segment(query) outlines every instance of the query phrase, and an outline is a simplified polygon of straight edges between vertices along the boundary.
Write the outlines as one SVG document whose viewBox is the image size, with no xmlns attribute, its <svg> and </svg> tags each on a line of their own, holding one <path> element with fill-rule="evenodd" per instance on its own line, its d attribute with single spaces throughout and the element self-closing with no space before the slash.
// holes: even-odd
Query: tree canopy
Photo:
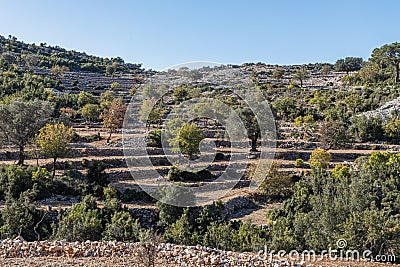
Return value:
<svg viewBox="0 0 400 267">
<path fill-rule="evenodd" d="M 19 157 L 18 164 L 22 165 L 24 162 L 24 151 L 25 147 L 30 140 L 35 137 L 36 134 L 43 125 L 45 125 L 53 112 L 53 106 L 49 102 L 36 99 L 25 102 L 19 99 L 15 99 L 8 104 L 0 104 L 0 136 L 3 141 L 9 142 L 15 145 L 19 148 Z"/>
<path fill-rule="evenodd" d="M 72 142 L 75 133 L 72 127 L 67 127 L 63 123 L 59 124 L 48 124 L 40 130 L 36 138 L 36 141 L 42 150 L 44 154 L 53 158 L 53 177 L 55 176 L 56 164 L 56 160 L 60 157 L 65 156 L 70 149 L 69 143 Z"/>
</svg>

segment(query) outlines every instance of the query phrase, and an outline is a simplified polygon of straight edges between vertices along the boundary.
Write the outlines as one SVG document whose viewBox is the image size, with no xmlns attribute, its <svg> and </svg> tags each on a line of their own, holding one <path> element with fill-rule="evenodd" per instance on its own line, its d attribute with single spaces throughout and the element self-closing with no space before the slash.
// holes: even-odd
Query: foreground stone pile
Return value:
<svg viewBox="0 0 400 267">
<path fill-rule="evenodd" d="M 83 242 L 73 242 L 57 241 L 51 242 L 45 241 L 33 242 L 29 242 L 19 239 L 12 240 L 7 239 L 0 242 L 0 262 L 11 258 L 36 258 L 40 259 L 47 258 L 51 259 L 58 258 L 96 258 L 100 259 L 109 258 L 131 258 L 136 261 L 139 265 L 143 258 L 141 247 L 140 243 L 128 243 L 109 241 L 103 241 L 93 242 L 89 241 Z M 156 263 L 166 266 L 277 266 L 302 266 L 300 265 L 293 265 L 286 262 L 273 262 L 263 259 L 263 257 L 253 253 L 239 253 L 228 251 L 217 250 L 201 246 L 182 246 L 160 243 L 156 249 Z"/>
</svg>

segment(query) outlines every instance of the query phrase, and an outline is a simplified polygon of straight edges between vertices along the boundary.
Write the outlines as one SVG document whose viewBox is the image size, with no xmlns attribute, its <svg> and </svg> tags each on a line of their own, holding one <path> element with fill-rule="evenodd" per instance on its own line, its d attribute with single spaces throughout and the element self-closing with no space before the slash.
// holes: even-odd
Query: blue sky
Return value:
<svg viewBox="0 0 400 267">
<path fill-rule="evenodd" d="M 350 56 L 359 56 L 367 59 L 373 49 L 387 43 L 400 41 L 400 17 L 397 13 L 400 9 L 400 0 L 353 1 L 333 0 L 329 1 L 319 0 L 244 1 L 206 0 L 166 1 L 144 0 L 140 1 L 48 0 L 36 1 L 0 0 L 0 34 L 6 36 L 10 34 L 23 41 L 38 43 L 42 42 L 105 57 L 121 56 L 126 62 L 143 63 L 146 68 L 161 69 L 184 62 L 195 61 L 207 61 L 238 64 L 245 62 L 264 62 L 274 64 L 289 64 L 323 62 L 334 62 L 339 58 Z"/>
</svg>

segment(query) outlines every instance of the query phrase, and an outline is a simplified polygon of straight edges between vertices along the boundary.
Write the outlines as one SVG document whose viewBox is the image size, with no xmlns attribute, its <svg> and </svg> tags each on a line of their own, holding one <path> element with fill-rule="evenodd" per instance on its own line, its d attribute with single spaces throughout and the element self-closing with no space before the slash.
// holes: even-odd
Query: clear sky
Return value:
<svg viewBox="0 0 400 267">
<path fill-rule="evenodd" d="M 143 63 L 144 67 L 158 70 L 184 62 L 195 61 L 207 61 L 237 64 L 245 62 L 264 62 L 274 64 L 289 64 L 323 62 L 334 62 L 339 58 L 350 56 L 358 56 L 367 59 L 373 49 L 387 43 L 400 41 L 400 0 L 321 0 L 317 1 L 307 0 L 253 0 L 242 1 L 226 0 L 158 0 L 125 1 L 79 0 L 25 0 L 0 0 L 0 35 L 12 35 L 25 42 L 46 43 L 105 57 L 121 56 L 126 62 Z"/>
</svg>

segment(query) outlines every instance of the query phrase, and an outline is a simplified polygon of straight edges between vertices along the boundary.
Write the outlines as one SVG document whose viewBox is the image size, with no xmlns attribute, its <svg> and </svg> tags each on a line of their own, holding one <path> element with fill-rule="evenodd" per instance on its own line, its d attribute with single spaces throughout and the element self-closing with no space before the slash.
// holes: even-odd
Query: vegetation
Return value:
<svg viewBox="0 0 400 267">
<path fill-rule="evenodd" d="M 0 46 L 7 52 L 3 54 L 3 58 L 5 58 L 8 63 L 14 63 L 18 62 L 22 65 L 29 67 L 40 67 L 53 68 L 55 73 L 60 69 L 66 69 L 76 71 L 85 71 L 112 74 L 116 72 L 126 72 L 135 73 L 141 71 L 141 64 L 136 64 L 126 63 L 119 57 L 108 59 L 88 55 L 82 52 L 70 51 L 57 46 L 50 46 L 44 43 L 37 44 L 28 44 L 17 40 L 17 38 L 12 36 L 5 37 L 0 35 Z"/>
<path fill-rule="evenodd" d="M 101 115 L 102 122 L 103 126 L 107 128 L 109 130 L 110 134 L 108 138 L 107 139 L 107 143 L 109 143 L 111 138 L 111 134 L 117 130 L 117 129 L 122 128 L 124 120 L 124 116 L 126 111 L 126 106 L 122 103 L 121 102 L 114 99 L 115 100 L 112 100 L 109 106 L 105 109 Z"/>
<path fill-rule="evenodd" d="M 339 239 L 344 238 L 348 243 L 346 249 L 371 250 L 374 255 L 380 254 L 399 255 L 399 208 L 397 204 L 399 197 L 399 179 L 392 177 L 398 177 L 398 163 L 400 154 L 374 153 L 368 158 L 359 158 L 356 162 L 354 168 L 348 169 L 341 167 L 331 173 L 325 171 L 317 165 L 311 176 L 295 184 L 293 197 L 284 202 L 281 208 L 269 213 L 271 232 L 270 247 L 287 250 L 296 249 L 300 250 L 309 249 L 320 251 L 334 244 Z M 324 232 L 324 235 L 314 234 Z"/>
<path fill-rule="evenodd" d="M 190 159 L 192 159 L 200 153 L 199 147 L 200 143 L 203 138 L 203 134 L 201 130 L 196 124 L 192 123 L 190 124 L 184 124 L 181 129 L 178 136 L 177 143 L 181 152 L 185 155 Z"/>
<path fill-rule="evenodd" d="M 40 100 L 33 100 L 26 102 L 19 99 L 15 99 L 8 104 L 0 104 L 0 136 L 3 141 L 11 143 L 18 147 L 19 151 L 18 162 L 19 165 L 23 165 L 25 156 L 24 151 L 27 144 L 36 134 L 43 125 L 45 125 L 53 111 L 52 105 L 48 102 Z"/>
<path fill-rule="evenodd" d="M 56 166 L 56 162 L 58 158 L 64 156 L 69 152 L 70 148 L 69 143 L 72 142 L 75 133 L 72 127 L 67 127 L 63 123 L 59 124 L 55 124 L 53 125 L 49 124 L 42 128 L 36 138 L 36 142 L 42 150 L 44 154 L 52 158 L 53 158 L 53 179 L 55 176 Z"/>
<path fill-rule="evenodd" d="M 115 240 L 127 242 L 140 242 L 144 263 L 153 264 L 157 243 L 162 241 L 188 245 L 201 245 L 235 251 L 256 251 L 267 246 L 274 249 L 297 250 L 312 249 L 319 252 L 334 245 L 338 239 L 347 239 L 349 249 L 370 250 L 375 254 L 400 253 L 400 205 L 400 153 L 373 153 L 369 156 L 358 158 L 354 163 L 336 162 L 340 154 L 329 149 L 359 148 L 388 150 L 400 142 L 400 119 L 396 110 L 389 116 L 371 115 L 365 112 L 374 110 L 382 104 L 400 96 L 399 75 L 399 43 L 388 44 L 374 50 L 367 62 L 355 56 L 337 60 L 336 64 L 315 64 L 279 67 L 260 63 L 242 65 L 250 70 L 252 80 L 272 105 L 280 136 L 279 147 L 290 152 L 290 162 L 272 165 L 258 191 L 252 195 L 256 201 L 283 202 L 280 208 L 268 213 L 267 228 L 232 220 L 229 216 L 231 212 L 220 201 L 203 207 L 191 207 L 196 200 L 191 187 L 214 181 L 217 175 L 207 169 L 197 172 L 184 171 L 173 166 L 168 170 L 168 179 L 173 184 L 154 193 L 163 201 L 157 201 L 142 191 L 130 188 L 121 193 L 111 185 L 107 169 L 125 167 L 123 160 L 113 156 L 102 160 L 57 160 L 69 153 L 71 141 L 79 143 L 79 152 L 88 154 L 87 143 L 110 145 L 111 134 L 122 128 L 126 106 L 116 93 L 121 91 L 122 85 L 117 82 L 97 87 L 95 92 L 81 91 L 77 94 L 65 92 L 60 80 L 72 71 L 84 71 L 100 73 L 116 78 L 120 73 L 139 73 L 140 65 L 127 64 L 120 58 L 104 59 L 44 44 L 36 45 L 25 44 L 12 37 L 6 38 L 0 36 L 0 134 L 3 146 L 2 159 L 9 160 L 18 157 L 18 164 L 0 165 L 0 200 L 5 202 L 0 214 L 0 238 L 13 238 L 20 236 L 27 240 L 64 239 L 69 241 L 102 240 Z M 175 87 L 144 85 L 143 92 L 144 99 L 138 119 L 147 124 L 148 150 L 159 152 L 163 135 L 174 134 L 176 138 L 166 140 L 191 160 L 200 155 L 199 146 L 205 135 L 214 134 L 217 148 L 229 147 L 231 141 L 223 126 L 204 118 L 198 118 L 187 123 L 177 119 L 169 120 L 164 130 L 159 126 L 180 102 L 196 97 L 209 97 L 218 99 L 237 112 L 246 129 L 252 152 L 257 152 L 261 136 L 259 122 L 249 106 L 227 88 L 201 83 L 202 71 L 183 68 L 176 72 L 186 76 L 193 82 Z M 36 201 L 59 196 L 77 197 L 81 201 L 65 211 L 60 211 L 57 223 L 52 222 L 43 210 L 35 207 Z M 124 207 L 123 202 L 142 201 L 155 205 L 157 211 L 149 222 Z M 205 114 L 210 117 L 218 113 L 226 113 L 220 105 L 199 103 L 189 111 L 190 115 Z M 110 134 L 107 140 L 101 140 L 100 133 L 89 135 L 73 132 L 85 120 L 91 123 L 86 128 L 103 126 Z M 326 82 L 331 75 L 342 75 L 341 83 L 311 86 L 309 80 L 316 72 Z M 24 166 L 25 156 L 35 154 L 37 166 Z M 215 155 L 215 161 L 227 160 L 230 156 L 223 149 Z M 47 68 L 51 74 L 36 75 L 38 68 Z M 157 158 L 162 166 L 170 166 L 162 155 Z M 251 170 L 247 170 L 243 183 L 251 181 Z M 279 170 L 285 165 L 295 175 Z M 133 78 L 138 84 L 143 82 L 143 76 Z M 74 81 L 74 90 L 79 90 L 79 81 Z M 115 142 L 111 150 L 116 149 L 121 142 Z M 268 82 L 262 83 L 262 77 L 268 77 Z M 52 158 L 54 162 L 48 163 L 47 158 Z M 132 94 L 140 88 L 133 87 Z"/>
</svg>

